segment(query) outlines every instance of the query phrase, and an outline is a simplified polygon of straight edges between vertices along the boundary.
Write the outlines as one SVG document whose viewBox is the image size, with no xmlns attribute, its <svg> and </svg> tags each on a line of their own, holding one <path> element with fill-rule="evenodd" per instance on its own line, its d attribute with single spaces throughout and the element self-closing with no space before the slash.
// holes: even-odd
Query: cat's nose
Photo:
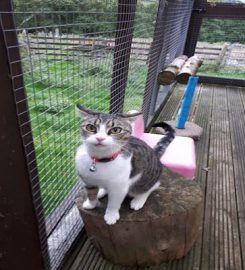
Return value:
<svg viewBox="0 0 245 270">
<path fill-rule="evenodd" d="M 96 137 L 96 140 L 100 143 L 106 139 L 101 137 Z"/>
</svg>

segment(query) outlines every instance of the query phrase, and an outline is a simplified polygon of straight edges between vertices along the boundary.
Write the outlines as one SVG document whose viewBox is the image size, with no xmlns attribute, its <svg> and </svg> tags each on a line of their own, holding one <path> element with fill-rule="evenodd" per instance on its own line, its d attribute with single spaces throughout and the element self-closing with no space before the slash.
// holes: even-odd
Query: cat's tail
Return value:
<svg viewBox="0 0 245 270">
<path fill-rule="evenodd" d="M 154 150 L 158 157 L 161 158 L 164 153 L 169 145 L 175 137 L 175 131 L 171 126 L 164 122 L 159 122 L 154 124 L 153 123 L 152 127 L 160 127 L 164 129 L 165 131 L 165 136 L 159 140 L 155 147 L 154 146 Z"/>
</svg>

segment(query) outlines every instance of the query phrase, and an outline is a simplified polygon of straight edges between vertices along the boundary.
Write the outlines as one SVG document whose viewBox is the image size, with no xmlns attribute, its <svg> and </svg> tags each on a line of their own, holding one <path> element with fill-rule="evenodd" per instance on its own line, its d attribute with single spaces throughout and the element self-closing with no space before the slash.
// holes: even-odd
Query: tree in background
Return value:
<svg viewBox="0 0 245 270">
<path fill-rule="evenodd" d="M 235 43 L 233 42 L 241 43 L 245 44 L 245 37 L 244 33 L 245 25 L 245 21 L 243 20 L 220 19 L 204 19 L 202 25 L 199 37 L 199 41 L 203 41 L 212 43 L 217 42 L 228 42 Z"/>
<path fill-rule="evenodd" d="M 115 33 L 117 14 L 117 5 L 118 1 L 114 0 L 45 0 L 15 0 L 14 5 L 16 11 L 21 11 L 22 13 L 16 15 L 16 23 L 18 27 L 29 29 L 29 31 L 35 31 L 34 27 L 39 27 L 38 30 L 52 31 L 56 27 L 62 26 L 61 32 L 87 35 L 88 36 L 100 36 L 113 37 Z M 137 7 L 137 11 L 135 25 L 135 34 L 139 37 L 148 37 L 152 36 L 157 9 L 158 1 L 150 1 L 138 0 Z M 36 11 L 33 14 L 32 11 Z"/>
</svg>

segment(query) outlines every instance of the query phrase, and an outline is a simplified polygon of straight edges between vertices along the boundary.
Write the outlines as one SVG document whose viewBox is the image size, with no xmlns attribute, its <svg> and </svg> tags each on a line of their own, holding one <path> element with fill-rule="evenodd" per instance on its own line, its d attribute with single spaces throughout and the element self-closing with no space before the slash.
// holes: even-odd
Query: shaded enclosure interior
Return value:
<svg viewBox="0 0 245 270">
<path fill-rule="evenodd" d="M 14 0 L 12 10 L 0 4 L 1 27 L 8 57 L 16 109 L 29 171 L 33 200 L 38 221 L 40 241 L 46 269 L 58 269 L 77 236 L 83 234 L 77 249 L 78 258 L 73 254 L 64 269 L 120 269 L 105 262 L 89 243 L 82 230 L 83 226 L 74 201 L 81 187 L 76 175 L 74 165 L 75 150 L 80 143 L 79 119 L 75 111 L 75 104 L 79 103 L 93 110 L 105 112 L 126 112 L 130 110 L 142 110 L 148 129 L 153 120 L 168 120 L 175 119 L 184 93 L 184 86 L 173 84 L 169 86 L 160 86 L 156 80 L 158 73 L 179 55 L 188 52 L 203 58 L 204 63 L 199 72 L 201 76 L 217 77 L 220 81 L 224 79 L 244 81 L 245 75 L 245 56 L 244 15 L 222 17 L 203 12 L 197 9 L 206 5 L 206 1 L 123 0 L 54 2 L 48 1 L 26 1 Z M 200 84 L 196 92 L 189 119 L 204 128 L 204 133 L 197 145 L 198 170 L 196 178 L 206 195 L 204 218 L 204 226 L 195 247 L 185 259 L 165 265 L 162 269 L 242 269 L 244 262 L 244 192 L 243 176 L 244 162 L 242 144 L 244 120 L 244 89 L 226 86 Z M 201 21 L 200 32 L 195 41 L 189 34 L 190 30 L 196 28 Z"/>
</svg>

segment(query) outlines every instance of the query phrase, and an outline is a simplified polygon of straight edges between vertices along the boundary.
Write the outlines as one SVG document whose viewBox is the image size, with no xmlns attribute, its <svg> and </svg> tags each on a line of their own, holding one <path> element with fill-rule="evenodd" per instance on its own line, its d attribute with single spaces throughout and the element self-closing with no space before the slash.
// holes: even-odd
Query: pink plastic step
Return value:
<svg viewBox="0 0 245 270">
<path fill-rule="evenodd" d="M 168 147 L 161 159 L 162 164 L 171 170 L 183 176 L 188 179 L 194 179 L 195 175 L 196 167 L 195 144 L 193 139 L 188 137 L 184 137 L 176 136 L 175 138 Z M 133 124 L 133 131 L 132 135 L 146 142 L 149 146 L 153 148 L 156 144 L 164 135 L 154 134 L 148 133 L 144 133 L 144 124 L 143 117 L 139 116 Z"/>
</svg>

